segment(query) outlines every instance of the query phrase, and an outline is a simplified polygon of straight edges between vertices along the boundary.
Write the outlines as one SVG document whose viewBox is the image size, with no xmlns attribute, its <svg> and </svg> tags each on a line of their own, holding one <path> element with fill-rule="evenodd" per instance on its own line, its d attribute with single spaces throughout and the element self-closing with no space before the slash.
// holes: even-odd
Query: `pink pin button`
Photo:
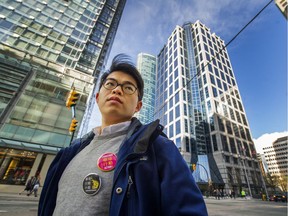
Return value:
<svg viewBox="0 0 288 216">
<path fill-rule="evenodd" d="M 100 170 L 107 172 L 113 170 L 115 168 L 117 160 L 117 156 L 113 153 L 106 153 L 102 154 L 99 158 L 97 162 L 97 164 Z"/>
</svg>

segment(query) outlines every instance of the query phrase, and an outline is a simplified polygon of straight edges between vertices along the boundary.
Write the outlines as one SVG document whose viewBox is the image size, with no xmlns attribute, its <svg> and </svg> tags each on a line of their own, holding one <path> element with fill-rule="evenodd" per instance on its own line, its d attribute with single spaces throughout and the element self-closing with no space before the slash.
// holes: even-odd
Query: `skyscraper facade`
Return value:
<svg viewBox="0 0 288 216">
<path fill-rule="evenodd" d="M 137 64 L 137 68 L 141 74 L 145 85 L 144 86 L 144 94 L 142 102 L 143 102 L 143 105 L 140 111 L 134 115 L 144 124 L 146 124 L 150 122 L 154 119 L 155 95 L 155 91 L 156 63 L 156 57 L 152 55 L 144 53 L 140 53 L 139 55 L 138 53 Z"/>
<path fill-rule="evenodd" d="M 42 181 L 44 181 L 47 170 L 53 158 L 60 148 L 69 146 L 71 139 L 68 129 L 73 115 L 81 123 L 86 107 L 87 99 L 92 90 L 102 68 L 108 57 L 126 1 L 122 0 L 80 0 L 74 1 L 66 0 L 28 1 L 16 0 L 5 0 L 0 3 L 0 72 L 1 76 L 0 99 L 0 184 L 8 184 L 23 185 L 29 176 L 40 174 Z M 73 113 L 65 107 L 65 100 L 72 87 L 80 94 L 76 107 L 76 111 Z"/>
<path fill-rule="evenodd" d="M 182 26 L 177 26 L 168 39 L 167 43 L 158 55 L 157 64 L 156 104 L 155 108 L 156 116 L 165 127 L 166 132 L 169 138 L 173 139 L 189 165 L 195 164 L 194 177 L 199 184 L 206 185 L 202 190 L 208 190 L 206 186 L 220 188 L 224 190 L 233 189 L 237 191 L 245 189 L 249 192 L 258 194 L 262 184 L 259 167 L 254 146 L 244 108 L 236 81 L 224 42 L 214 33 L 199 21 L 192 23 L 187 23 Z"/>
<path fill-rule="evenodd" d="M 287 157 L 288 153 L 287 147 L 288 143 L 288 136 L 284 136 L 279 138 L 272 143 L 272 146 L 270 146 L 263 148 L 265 159 L 267 163 L 268 168 L 267 172 L 269 172 L 273 177 L 273 175 L 282 177 L 287 176 L 288 170 L 287 171 L 288 165 L 288 161 Z"/>
</svg>

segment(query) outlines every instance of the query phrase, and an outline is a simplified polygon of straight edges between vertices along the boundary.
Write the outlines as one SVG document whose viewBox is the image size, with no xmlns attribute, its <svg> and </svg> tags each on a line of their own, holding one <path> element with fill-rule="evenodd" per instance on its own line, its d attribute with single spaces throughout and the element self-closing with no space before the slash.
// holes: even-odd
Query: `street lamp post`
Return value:
<svg viewBox="0 0 288 216">
<path fill-rule="evenodd" d="M 260 173 L 261 179 L 266 193 L 266 197 L 267 201 L 269 198 L 268 191 L 267 190 L 265 181 L 263 177 L 262 173 Z"/>
<path fill-rule="evenodd" d="M 263 173 L 261 171 L 260 173 L 261 179 L 263 184 L 266 195 L 266 198 L 268 201 L 269 197 L 266 185 L 265 181 L 263 177 Z M 261 159 L 261 162 L 263 166 L 263 170 L 265 173 L 265 168 L 263 163 Z M 269 160 L 270 162 L 270 157 L 268 154 Z M 268 173 L 268 170 L 267 171 Z"/>
<path fill-rule="evenodd" d="M 250 196 L 252 199 L 252 195 L 249 181 L 246 168 L 244 159 L 240 156 L 242 155 L 239 155 L 241 161 L 243 165 L 245 177 L 246 177 L 248 187 Z"/>
<path fill-rule="evenodd" d="M 222 156 L 223 168 L 223 174 L 225 174 L 226 184 L 227 182 L 227 184 L 229 188 L 228 180 L 228 176 L 226 167 L 225 154 L 224 150 L 221 151 Z M 226 189 L 226 186 L 225 187 Z"/>
</svg>

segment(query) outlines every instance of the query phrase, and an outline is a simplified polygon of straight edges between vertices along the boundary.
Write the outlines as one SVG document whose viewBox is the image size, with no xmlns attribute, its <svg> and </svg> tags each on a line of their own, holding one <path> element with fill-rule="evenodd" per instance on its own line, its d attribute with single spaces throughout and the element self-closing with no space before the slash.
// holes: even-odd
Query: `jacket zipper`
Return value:
<svg viewBox="0 0 288 216">
<path fill-rule="evenodd" d="M 129 174 L 128 180 L 128 184 L 127 197 L 128 199 L 130 196 L 130 190 L 133 183 L 133 181 L 131 175 Z"/>
<path fill-rule="evenodd" d="M 130 170 L 129 168 L 129 172 L 128 175 L 129 173 L 128 180 L 128 187 L 126 195 L 128 199 L 130 197 L 130 193 L 131 187 L 133 184 L 134 183 L 132 177 Z M 146 157 L 145 155 L 135 160 L 131 163 L 128 165 L 134 164 L 140 161 L 141 160 L 147 160 L 147 155 Z"/>
</svg>

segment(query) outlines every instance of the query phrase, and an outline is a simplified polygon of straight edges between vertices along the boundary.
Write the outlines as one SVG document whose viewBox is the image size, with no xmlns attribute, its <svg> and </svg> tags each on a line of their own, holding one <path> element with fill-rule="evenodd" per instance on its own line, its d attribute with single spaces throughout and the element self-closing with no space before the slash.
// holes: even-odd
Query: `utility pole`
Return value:
<svg viewBox="0 0 288 216">
<path fill-rule="evenodd" d="M 263 177 L 262 173 L 260 173 L 261 179 L 265 190 L 266 196 L 266 200 L 270 199 L 269 198 L 268 191 L 267 190 L 265 181 Z"/>
<path fill-rule="evenodd" d="M 240 158 L 242 162 L 244 170 L 245 175 L 247 182 L 248 187 L 250 196 L 252 198 L 251 188 L 250 187 L 250 183 L 248 177 L 246 168 L 244 159 L 242 159 L 241 155 Z"/>
<path fill-rule="evenodd" d="M 246 177 L 248 187 L 250 196 L 252 199 L 252 196 L 250 184 L 249 179 L 247 173 L 246 167 L 245 164 L 245 160 L 244 160 L 246 157 L 246 150 L 243 145 L 243 142 L 242 144 L 242 149 L 244 157 L 244 159 L 242 158 L 240 154 L 239 155 L 241 161 L 243 165 L 245 177 Z"/>
</svg>

